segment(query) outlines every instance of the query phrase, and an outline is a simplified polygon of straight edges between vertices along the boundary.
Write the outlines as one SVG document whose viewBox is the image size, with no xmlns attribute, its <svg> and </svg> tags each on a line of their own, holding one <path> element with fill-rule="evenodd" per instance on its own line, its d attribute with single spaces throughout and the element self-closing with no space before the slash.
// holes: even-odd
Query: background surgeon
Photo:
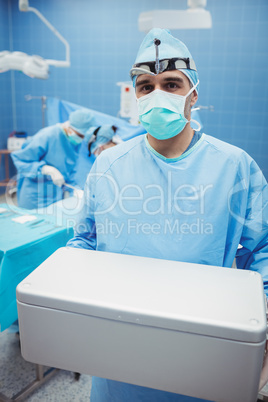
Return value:
<svg viewBox="0 0 268 402">
<path fill-rule="evenodd" d="M 69 184 L 75 185 L 73 175 L 79 152 L 83 139 L 88 140 L 87 132 L 94 123 L 94 117 L 91 111 L 80 109 L 71 113 L 67 122 L 47 127 L 41 130 L 28 142 L 24 148 L 11 154 L 14 163 L 18 172 L 18 206 L 29 209 L 46 207 L 54 202 L 59 201 L 63 196 L 63 191 L 62 186 L 65 182 Z"/>
<path fill-rule="evenodd" d="M 244 151 L 210 136 L 193 130 L 190 125 L 191 109 L 198 99 L 198 76 L 193 58 L 185 45 L 165 30 L 153 29 L 146 36 L 141 45 L 131 74 L 136 91 L 140 120 L 148 134 L 137 137 L 104 152 L 96 160 L 86 182 L 84 196 L 84 209 L 73 239 L 69 241 L 68 246 L 112 252 L 226 267 L 231 267 L 235 256 L 238 268 L 255 270 L 263 276 L 265 294 L 268 294 L 268 193 L 267 184 L 256 162 Z M 93 377 L 92 381 L 91 402 L 181 401 L 188 402 L 198 399 L 109 380 Z M 119 229 L 117 235 L 103 230 L 107 220 Z M 237 253 L 239 243 L 241 247 Z"/>
<path fill-rule="evenodd" d="M 79 156 L 75 168 L 74 176 L 74 180 L 76 184 L 80 189 L 84 189 L 86 179 L 91 168 L 96 158 L 102 151 L 118 144 L 122 142 L 122 139 L 116 133 L 117 127 L 107 124 L 97 127 L 92 127 L 88 130 L 87 134 L 87 138 L 89 138 L 89 141 L 83 141 L 83 142 L 79 151 Z"/>
</svg>

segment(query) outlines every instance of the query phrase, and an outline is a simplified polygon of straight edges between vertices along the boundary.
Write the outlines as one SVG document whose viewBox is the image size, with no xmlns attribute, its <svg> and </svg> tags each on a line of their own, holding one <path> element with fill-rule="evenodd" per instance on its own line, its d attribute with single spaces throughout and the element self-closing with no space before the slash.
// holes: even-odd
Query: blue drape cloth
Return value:
<svg viewBox="0 0 268 402">
<path fill-rule="evenodd" d="M 144 128 L 140 125 L 136 126 L 130 124 L 125 120 L 106 114 L 90 109 L 84 107 L 67 101 L 61 100 L 56 98 L 48 97 L 47 100 L 47 125 L 51 125 L 68 120 L 69 114 L 73 111 L 81 108 L 90 110 L 94 115 L 97 127 L 105 124 L 109 124 L 114 125 L 118 128 L 117 134 L 125 141 L 132 138 L 137 136 L 146 132 Z"/>
<path fill-rule="evenodd" d="M 58 223 L 57 216 L 51 215 L 37 214 L 36 211 L 31 211 L 13 206 L 15 205 L 0 204 L 0 223 L 1 227 L 0 236 L 0 332 L 8 328 L 13 322 L 17 320 L 16 288 L 18 284 L 47 258 L 60 247 L 65 246 L 67 241 L 73 236 L 73 229 Z M 15 219 L 24 215 L 35 215 L 37 220 L 18 224 Z"/>
</svg>

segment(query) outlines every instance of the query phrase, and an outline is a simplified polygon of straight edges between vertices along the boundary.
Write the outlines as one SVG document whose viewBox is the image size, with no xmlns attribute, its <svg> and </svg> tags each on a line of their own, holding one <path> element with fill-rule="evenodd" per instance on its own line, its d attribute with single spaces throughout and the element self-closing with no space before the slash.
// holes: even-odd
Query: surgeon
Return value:
<svg viewBox="0 0 268 402">
<path fill-rule="evenodd" d="M 74 177 L 74 173 L 80 148 L 83 141 L 88 142 L 89 137 L 87 133 L 91 127 L 95 125 L 94 117 L 91 111 L 80 109 L 70 113 L 69 120 L 64 123 L 47 127 L 41 130 L 28 142 L 24 148 L 11 154 L 14 163 L 18 172 L 18 206 L 29 209 L 43 208 L 63 198 L 64 186 L 65 183 L 75 185 Z"/>
<path fill-rule="evenodd" d="M 104 152 L 97 158 L 88 177 L 84 190 L 85 204 L 83 212 L 75 231 L 75 236 L 67 245 L 81 248 L 217 266 L 231 268 L 235 256 L 238 269 L 247 269 L 258 272 L 262 275 L 266 296 L 268 292 L 268 193 L 267 184 L 256 162 L 243 150 L 191 128 L 191 109 L 198 99 L 199 81 L 196 65 L 187 47 L 166 30 L 154 29 L 147 34 L 140 47 L 131 75 L 136 93 L 140 121 L 148 133 L 137 137 Z M 199 399 L 94 377 L 92 381 L 91 402 L 132 402 L 195 401 Z M 267 374 L 263 371 L 262 386 L 267 380 Z"/>
<path fill-rule="evenodd" d="M 78 159 L 75 168 L 74 176 L 74 180 L 76 184 L 80 189 L 84 189 L 86 179 L 95 160 L 98 155 L 104 150 L 123 142 L 119 135 L 116 135 L 117 127 L 112 125 L 107 124 L 97 127 L 92 127 L 88 130 L 87 134 L 88 142 L 84 141 L 81 146 Z"/>
<path fill-rule="evenodd" d="M 73 227 L 78 218 L 80 212 L 83 206 L 83 191 L 87 177 L 95 160 L 104 150 L 112 147 L 122 142 L 122 139 L 116 134 L 117 127 L 108 124 L 97 127 L 92 127 L 87 131 L 86 135 L 89 139 L 89 141 L 83 141 L 82 143 L 74 170 L 73 179 L 75 183 L 75 189 L 70 196 L 50 205 L 46 210 L 46 213 L 56 215 L 58 224 L 63 224 L 69 227 Z"/>
</svg>

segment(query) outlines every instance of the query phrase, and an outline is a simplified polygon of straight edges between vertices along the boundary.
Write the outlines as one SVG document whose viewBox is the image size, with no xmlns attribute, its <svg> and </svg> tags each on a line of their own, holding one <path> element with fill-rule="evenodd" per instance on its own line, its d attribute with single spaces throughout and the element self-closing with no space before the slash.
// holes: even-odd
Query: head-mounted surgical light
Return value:
<svg viewBox="0 0 268 402">
<path fill-rule="evenodd" d="M 156 75 L 166 71 L 177 70 L 185 74 L 192 84 L 195 85 L 198 80 L 198 75 L 196 66 L 191 54 L 185 44 L 178 39 L 172 36 L 169 30 L 159 28 L 155 28 L 148 33 L 143 40 L 140 46 L 135 62 L 130 71 L 130 75 L 135 88 L 137 75 L 145 74 Z"/>
<path fill-rule="evenodd" d="M 190 69 L 196 71 L 196 66 L 194 60 L 189 58 L 172 58 L 170 59 L 163 59 L 158 61 L 154 61 L 134 64 L 130 72 L 131 79 L 138 75 L 145 74 L 156 75 L 165 71 L 184 69 Z M 157 69 L 157 65 L 159 65 L 158 67 Z"/>
</svg>

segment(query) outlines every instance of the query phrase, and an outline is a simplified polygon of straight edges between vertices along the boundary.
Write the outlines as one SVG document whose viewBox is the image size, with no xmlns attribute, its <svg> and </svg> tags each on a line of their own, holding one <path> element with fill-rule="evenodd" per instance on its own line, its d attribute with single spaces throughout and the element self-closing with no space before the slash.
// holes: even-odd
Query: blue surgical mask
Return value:
<svg viewBox="0 0 268 402">
<path fill-rule="evenodd" d="M 81 144 L 83 140 L 84 139 L 80 137 L 75 133 L 73 132 L 67 135 L 68 140 L 75 146 Z"/>
<path fill-rule="evenodd" d="M 162 140 L 171 138 L 182 132 L 189 120 L 184 116 L 184 112 L 186 99 L 195 89 L 199 82 L 199 80 L 196 85 L 192 87 L 188 93 L 184 96 L 171 93 L 157 89 L 150 93 L 138 99 L 137 98 L 139 117 L 141 123 L 148 133 L 157 139 Z"/>
</svg>

